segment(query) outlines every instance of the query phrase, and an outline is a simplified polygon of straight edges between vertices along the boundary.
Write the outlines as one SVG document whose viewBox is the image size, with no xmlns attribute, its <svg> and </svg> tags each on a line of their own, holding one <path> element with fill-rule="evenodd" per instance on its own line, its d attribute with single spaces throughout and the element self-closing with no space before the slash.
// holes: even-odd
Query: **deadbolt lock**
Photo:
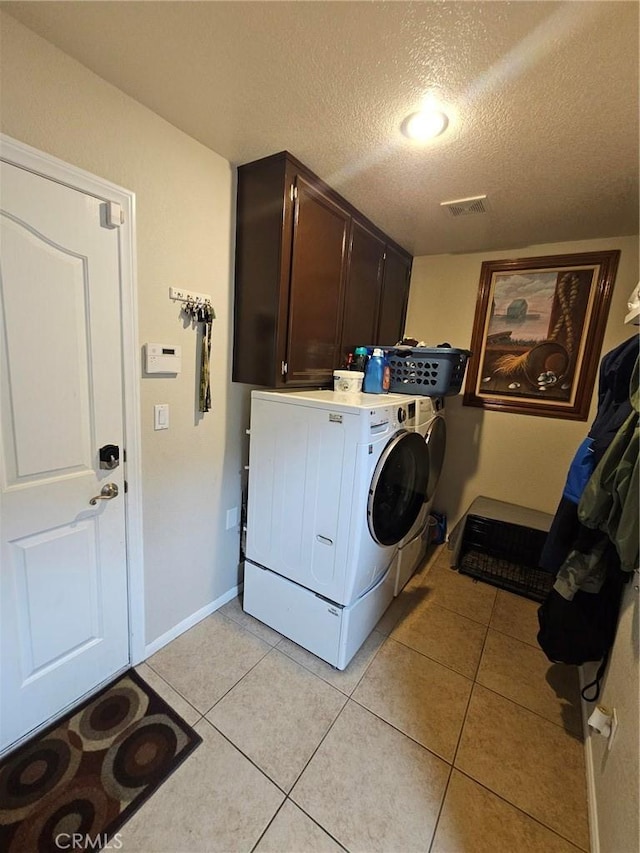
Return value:
<svg viewBox="0 0 640 853">
<path fill-rule="evenodd" d="M 99 468 L 103 470 L 113 470 L 119 466 L 119 447 L 111 444 L 107 444 L 99 449 Z"/>
</svg>

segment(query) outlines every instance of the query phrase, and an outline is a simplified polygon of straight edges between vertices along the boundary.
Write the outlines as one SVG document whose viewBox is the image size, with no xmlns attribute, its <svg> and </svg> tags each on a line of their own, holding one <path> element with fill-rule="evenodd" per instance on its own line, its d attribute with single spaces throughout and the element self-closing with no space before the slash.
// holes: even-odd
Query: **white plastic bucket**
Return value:
<svg viewBox="0 0 640 853">
<path fill-rule="evenodd" d="M 361 391 L 364 373 L 360 371 L 342 370 L 335 370 L 333 374 L 334 380 L 334 391 L 339 392 L 357 393 Z"/>
</svg>

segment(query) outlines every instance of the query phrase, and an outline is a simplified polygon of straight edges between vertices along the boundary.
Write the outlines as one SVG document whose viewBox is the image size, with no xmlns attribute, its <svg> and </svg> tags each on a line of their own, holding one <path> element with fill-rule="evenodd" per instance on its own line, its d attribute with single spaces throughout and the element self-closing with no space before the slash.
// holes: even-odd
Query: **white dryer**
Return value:
<svg viewBox="0 0 640 853">
<path fill-rule="evenodd" d="M 428 454 L 428 465 L 429 469 L 428 484 L 424 503 L 413 526 L 407 535 L 399 544 L 399 550 L 394 595 L 398 595 L 415 571 L 424 557 L 430 540 L 429 518 L 433 503 L 435 493 L 441 474 L 446 447 L 446 423 L 444 419 L 444 404 L 442 398 L 421 396 L 415 398 L 415 416 L 410 419 L 416 433 L 420 435 L 425 444 Z"/>
<path fill-rule="evenodd" d="M 255 390 L 252 394 L 244 601 L 244 610 L 342 670 L 381 617 L 393 595 L 397 548 L 421 512 L 429 485 L 428 446 L 416 431 L 405 429 L 413 399 L 403 395 L 346 394 L 328 391 L 275 392 Z"/>
</svg>

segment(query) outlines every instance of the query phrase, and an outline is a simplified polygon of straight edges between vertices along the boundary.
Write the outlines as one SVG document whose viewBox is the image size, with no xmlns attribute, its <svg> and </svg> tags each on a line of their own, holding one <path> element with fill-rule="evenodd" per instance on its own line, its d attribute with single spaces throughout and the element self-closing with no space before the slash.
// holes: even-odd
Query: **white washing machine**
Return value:
<svg viewBox="0 0 640 853">
<path fill-rule="evenodd" d="M 446 446 L 446 424 L 444 418 L 444 404 L 442 398 L 422 396 L 415 398 L 415 415 L 411 420 L 414 429 L 424 441 L 428 454 L 429 473 L 427 490 L 424 503 L 413 526 L 407 535 L 399 544 L 398 561 L 394 593 L 397 596 L 416 570 L 424 557 L 430 541 L 429 518 L 437 485 L 440 479 Z"/>
<path fill-rule="evenodd" d="M 343 670 L 393 598 L 398 543 L 406 536 L 422 509 L 429 485 L 428 446 L 418 433 L 405 427 L 413 410 L 413 399 L 403 395 L 346 394 L 330 391 L 252 392 L 244 601 L 243 609 L 333 665 Z"/>
</svg>

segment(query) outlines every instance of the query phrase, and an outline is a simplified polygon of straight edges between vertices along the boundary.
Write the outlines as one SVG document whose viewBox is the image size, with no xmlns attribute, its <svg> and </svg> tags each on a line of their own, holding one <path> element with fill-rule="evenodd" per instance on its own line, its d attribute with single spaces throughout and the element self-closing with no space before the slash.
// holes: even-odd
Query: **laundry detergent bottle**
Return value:
<svg viewBox="0 0 640 853">
<path fill-rule="evenodd" d="M 374 348 L 373 353 L 367 362 L 363 386 L 364 393 L 388 393 L 390 385 L 390 368 L 382 348 Z"/>
</svg>

